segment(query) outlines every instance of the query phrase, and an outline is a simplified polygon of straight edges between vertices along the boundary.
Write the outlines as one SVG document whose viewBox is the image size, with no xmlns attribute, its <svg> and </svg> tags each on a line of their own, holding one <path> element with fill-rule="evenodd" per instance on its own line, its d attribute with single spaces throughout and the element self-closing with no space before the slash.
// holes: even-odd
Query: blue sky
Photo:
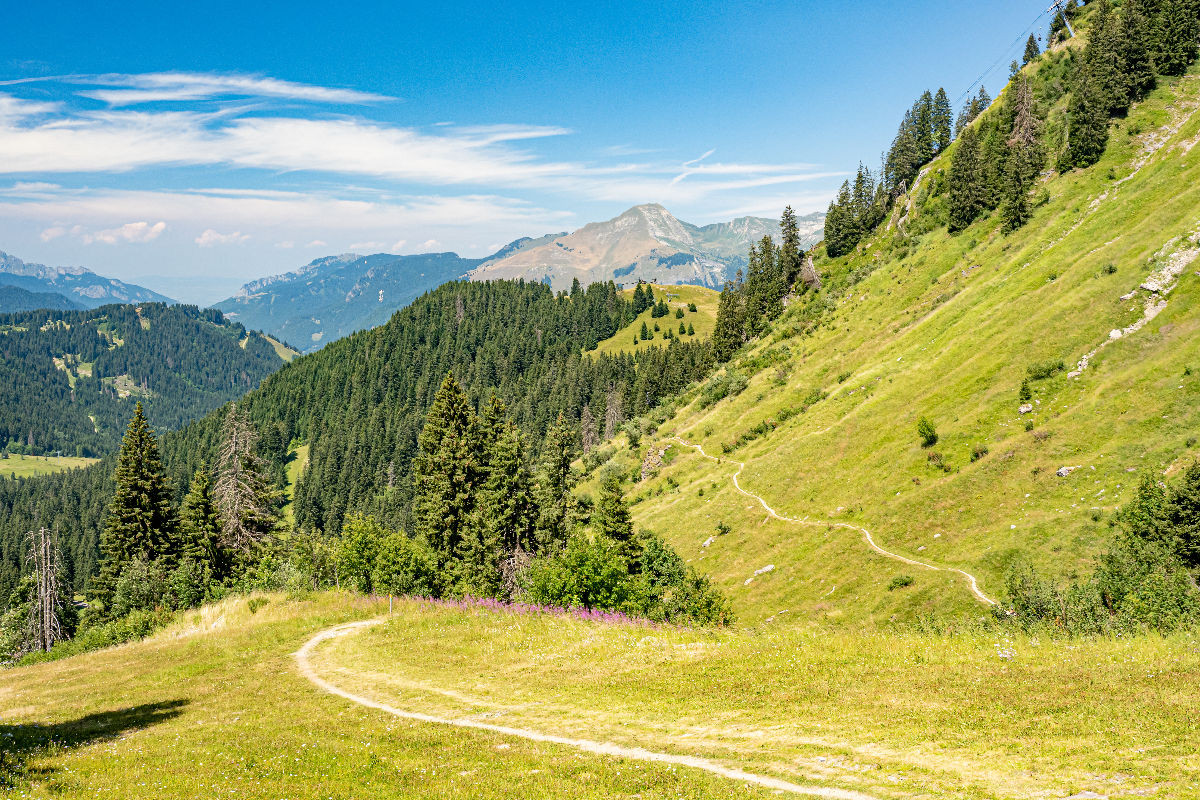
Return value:
<svg viewBox="0 0 1200 800">
<path fill-rule="evenodd" d="M 701 224 L 748 214 L 776 216 L 787 202 L 802 212 L 821 210 L 860 158 L 874 169 L 903 112 L 923 89 L 943 86 L 955 100 L 988 68 L 987 89 L 998 92 L 1031 24 L 1044 32 L 1046 1 L 984 3 L 890 2 L 826 3 L 381 3 L 120 3 L 9 4 L 0 33 L 0 248 L 30 261 L 82 265 L 193 302 L 214 302 L 250 279 L 288 270 L 329 253 L 451 251 L 478 257 L 519 236 L 571 229 L 642 202 L 661 202 L 682 219 Z"/>
</svg>

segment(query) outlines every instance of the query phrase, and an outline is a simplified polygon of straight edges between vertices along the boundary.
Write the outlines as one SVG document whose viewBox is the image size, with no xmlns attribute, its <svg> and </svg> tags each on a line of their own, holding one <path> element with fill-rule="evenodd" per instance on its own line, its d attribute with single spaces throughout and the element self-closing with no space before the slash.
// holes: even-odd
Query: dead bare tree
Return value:
<svg viewBox="0 0 1200 800">
<path fill-rule="evenodd" d="M 28 626 L 28 639 L 30 648 L 46 652 L 57 642 L 66 638 L 61 621 L 63 613 L 60 581 L 61 571 L 61 559 L 57 534 L 44 527 L 28 533 L 35 576 L 29 611 Z"/>
<path fill-rule="evenodd" d="M 214 498 L 222 526 L 222 540 L 226 547 L 246 553 L 263 541 L 272 533 L 278 521 L 274 504 L 276 497 L 267 480 L 263 462 L 256 452 L 257 436 L 245 412 L 233 404 L 223 422 L 221 443 L 217 465 L 217 478 L 214 488 Z"/>
<path fill-rule="evenodd" d="M 610 385 L 606 394 L 606 404 L 604 434 L 604 439 L 611 439 L 620 427 L 624 421 L 622 396 L 615 385 Z"/>
</svg>

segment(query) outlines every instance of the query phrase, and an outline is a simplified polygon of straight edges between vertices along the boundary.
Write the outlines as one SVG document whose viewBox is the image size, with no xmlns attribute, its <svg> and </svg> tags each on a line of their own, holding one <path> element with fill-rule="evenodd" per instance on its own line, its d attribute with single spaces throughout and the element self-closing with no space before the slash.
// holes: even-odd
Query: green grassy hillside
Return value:
<svg viewBox="0 0 1200 800">
<path fill-rule="evenodd" d="M 747 463 L 741 482 L 785 516 L 863 526 L 886 548 L 910 558 L 969 571 L 995 597 L 1012 560 L 1023 556 L 1060 578 L 1084 574 L 1110 535 L 1109 519 L 1144 473 L 1162 474 L 1193 458 L 1200 424 L 1199 282 L 1193 260 L 1200 250 L 1200 77 L 1194 72 L 1179 79 L 1164 79 L 1148 99 L 1114 124 L 1108 152 L 1091 169 L 1043 177 L 1041 201 L 1027 226 L 1004 236 L 996 214 L 951 237 L 938 222 L 939 199 L 928 191 L 947 171 L 949 153 L 931 163 L 903 230 L 889 223 L 847 257 L 817 262 L 827 286 L 792 306 L 764 336 L 726 367 L 750 379 L 744 392 L 705 408 L 694 390 L 663 416 L 654 448 L 669 447 L 672 434 Z M 878 555 L 851 529 L 777 522 L 730 484 L 733 468 L 680 449 L 677 459 L 635 488 L 637 520 L 659 532 L 719 580 L 747 619 L 762 619 L 788 609 L 790 620 L 835 617 L 877 621 L 976 607 L 960 576 L 913 567 Z M 1018 390 L 1030 367 L 1062 360 L 1065 370 L 1031 382 L 1033 413 L 1019 414 Z M 921 415 L 933 421 L 941 440 L 923 449 L 915 428 Z M 900 572 L 915 578 L 910 587 L 886 588 Z M 732 529 L 703 548 L 719 521 Z M 776 570 L 744 583 L 768 563 Z"/>
<path fill-rule="evenodd" d="M 669 286 L 649 284 L 655 301 L 665 300 L 672 311 L 666 318 L 652 319 L 651 309 L 644 310 L 629 324 L 622 328 L 613 336 L 601 342 L 598 347 L 598 353 L 611 354 L 626 352 L 632 353 L 664 344 L 663 334 L 668 328 L 683 341 L 709 339 L 715 326 L 719 292 L 705 287 L 687 285 Z M 654 323 L 659 323 L 661 330 L 649 340 L 638 339 L 643 322 L 653 332 Z M 678 335 L 678 326 L 680 322 L 693 325 L 694 336 Z M 632 299 L 633 289 L 628 289 L 619 293 L 626 299 Z M 674 314 L 681 308 L 685 316 L 678 320 Z M 696 304 L 697 312 L 689 311 L 689 304 Z"/>
<path fill-rule="evenodd" d="M 768 792 L 747 790 L 739 783 L 694 771 L 588 755 L 558 746 L 395 719 L 320 691 L 299 674 L 293 654 L 315 633 L 340 623 L 386 613 L 388 603 L 338 593 L 299 599 L 280 595 L 240 598 L 184 614 L 175 625 L 141 642 L 42 665 L 5 670 L 0 676 L 0 794 L 19 797 L 237 798 L 443 798 L 580 797 L 702 798 L 767 797 Z"/>
</svg>

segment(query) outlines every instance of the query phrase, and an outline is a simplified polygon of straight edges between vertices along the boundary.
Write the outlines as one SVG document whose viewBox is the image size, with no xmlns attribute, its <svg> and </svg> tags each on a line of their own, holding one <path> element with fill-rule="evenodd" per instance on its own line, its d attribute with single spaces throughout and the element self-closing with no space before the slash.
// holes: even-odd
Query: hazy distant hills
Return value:
<svg viewBox="0 0 1200 800">
<path fill-rule="evenodd" d="M 90 309 L 113 303 L 161 302 L 171 304 L 175 300 L 142 287 L 99 275 L 83 267 L 49 267 L 41 264 L 29 263 L 0 251 L 0 313 L 46 308 L 61 310 L 83 308 Z"/>
<path fill-rule="evenodd" d="M 767 234 L 777 241 L 780 237 L 779 221 L 760 217 L 743 217 L 727 222 L 698 226 L 677 219 L 660 204 L 647 204 L 633 207 L 610 221 L 591 223 L 572 233 L 547 238 L 539 244 L 532 241 L 516 252 L 499 254 L 473 270 L 470 277 L 474 280 L 521 279 L 548 283 L 557 290 L 568 289 L 576 277 L 583 284 L 612 279 L 622 284 L 643 280 L 666 284 L 695 284 L 718 288 L 745 265 L 749 246 Z M 798 218 L 803 245 L 807 248 L 821 239 L 825 215 L 816 213 Z"/>
<path fill-rule="evenodd" d="M 247 284 L 235 295 L 215 304 L 226 316 L 250 329 L 264 330 L 303 351 L 311 351 L 334 339 L 383 323 L 395 312 L 425 292 L 443 283 L 461 277 L 481 263 L 481 259 L 465 259 L 452 252 L 402 256 L 388 254 L 362 255 L 346 254 L 318 259 L 293 272 L 264 278 Z"/>
</svg>

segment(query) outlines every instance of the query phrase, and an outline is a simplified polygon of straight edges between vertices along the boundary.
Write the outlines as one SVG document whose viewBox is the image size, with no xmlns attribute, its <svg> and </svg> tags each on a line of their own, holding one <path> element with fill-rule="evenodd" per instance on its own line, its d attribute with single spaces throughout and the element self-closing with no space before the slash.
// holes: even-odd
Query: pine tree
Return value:
<svg viewBox="0 0 1200 800">
<path fill-rule="evenodd" d="M 825 242 L 827 254 L 831 257 L 835 258 L 850 252 L 857 245 L 856 230 L 857 226 L 853 216 L 852 194 L 850 185 L 847 180 L 841 187 L 835 201 L 831 205 L 825 221 Z"/>
<path fill-rule="evenodd" d="M 1100 159 L 1107 144 L 1109 116 L 1104 96 L 1090 70 L 1085 67 L 1079 74 L 1069 103 L 1067 128 L 1068 144 L 1059 161 L 1059 169 L 1064 171 L 1073 168 L 1084 168 L 1090 166 Z"/>
<path fill-rule="evenodd" d="M 932 118 L 934 139 L 937 153 L 943 152 L 950 146 L 952 139 L 953 115 L 949 99 L 944 89 L 940 87 L 934 97 Z"/>
<path fill-rule="evenodd" d="M 951 165 L 949 175 L 949 231 L 954 232 L 962 230 L 971 224 L 986 206 L 986 192 L 980 160 L 978 134 L 973 127 L 967 127 L 962 131 Z"/>
<path fill-rule="evenodd" d="M 136 559 L 150 561 L 160 558 L 173 560 L 177 553 L 175 516 L 169 501 L 170 494 L 163 472 L 158 442 L 144 415 L 142 404 L 138 403 L 123 440 L 115 474 L 116 489 L 109 506 L 107 520 L 100 540 L 101 560 L 99 573 L 92 586 L 91 596 L 104 608 L 109 607 L 116 583 L 126 565 Z"/>
<path fill-rule="evenodd" d="M 221 521 L 213 497 L 212 483 L 208 470 L 202 465 L 194 473 L 189 489 L 181 505 L 179 516 L 179 525 L 181 557 L 190 559 L 201 565 L 207 565 L 215 577 L 227 575 L 228 565 L 226 555 L 221 545 Z"/>
<path fill-rule="evenodd" d="M 218 457 L 214 490 L 215 505 L 221 518 L 223 546 L 243 558 L 247 558 L 272 535 L 279 521 L 278 506 L 281 494 L 273 489 L 266 473 L 266 465 L 256 450 L 258 437 L 244 409 L 231 403 L 222 425 L 222 438 Z"/>
<path fill-rule="evenodd" d="M 1197 42 L 1200 29 L 1200 15 L 1195 3 L 1184 0 L 1172 0 L 1163 3 L 1158 15 L 1155 36 L 1155 46 L 1153 54 L 1155 67 L 1160 74 L 1171 76 L 1182 75 L 1197 56 Z"/>
<path fill-rule="evenodd" d="M 577 481 L 577 477 L 571 465 L 575 457 L 574 443 L 575 435 L 561 413 L 548 431 L 542 451 L 538 474 L 538 485 L 536 495 L 539 507 L 536 535 L 536 544 L 538 552 L 543 554 L 557 552 L 566 542 L 575 526 L 577 516 L 575 499 L 572 492 Z"/>
<path fill-rule="evenodd" d="M 784 208 L 780 223 L 782 238 L 781 247 L 779 253 L 779 265 L 786 286 L 789 291 L 798 278 L 801 267 L 801 256 L 800 241 L 796 216 L 791 206 L 789 205 Z"/>
<path fill-rule="evenodd" d="M 640 340 L 645 341 L 649 340 L 652 338 L 646 322 L 643 320 L 639 334 Z"/>
<path fill-rule="evenodd" d="M 690 336 L 694 336 L 695 332 L 692 323 L 689 322 L 686 331 L 686 335 Z"/>
<path fill-rule="evenodd" d="M 474 427 L 474 416 L 467 398 L 452 375 L 447 374 L 433 400 L 418 439 L 418 453 L 412 463 L 413 498 L 412 517 L 416 535 L 424 537 L 434 548 L 442 565 L 449 563 L 455 556 L 469 526 L 479 468 L 470 435 Z"/>
<path fill-rule="evenodd" d="M 918 100 L 913 108 L 914 137 L 916 141 L 916 168 L 931 160 L 935 151 L 933 97 L 929 91 L 925 91 Z M 915 178 L 916 171 L 914 168 L 913 174 Z"/>
<path fill-rule="evenodd" d="M 1151 36 L 1150 21 L 1146 11 L 1144 0 L 1126 0 L 1122 7 L 1118 39 L 1131 101 L 1143 99 L 1156 83 L 1155 70 L 1151 50 Z"/>
<path fill-rule="evenodd" d="M 725 283 L 719 298 L 716 323 L 712 337 L 712 343 L 715 359 L 719 362 L 727 361 L 745 342 L 744 305 L 740 271 L 737 280 Z"/>
<path fill-rule="evenodd" d="M 1022 63 L 1022 65 L 1027 65 L 1036 59 L 1040 54 L 1040 47 L 1035 35 L 1031 33 L 1028 38 L 1025 47 Z"/>
<path fill-rule="evenodd" d="M 633 523 L 627 506 L 624 500 L 619 479 L 616 475 L 610 473 L 603 480 L 592 519 L 593 528 L 597 533 L 610 539 L 617 543 L 619 551 L 629 566 L 629 571 L 634 574 L 639 570 L 641 550 L 634 535 Z"/>
</svg>

